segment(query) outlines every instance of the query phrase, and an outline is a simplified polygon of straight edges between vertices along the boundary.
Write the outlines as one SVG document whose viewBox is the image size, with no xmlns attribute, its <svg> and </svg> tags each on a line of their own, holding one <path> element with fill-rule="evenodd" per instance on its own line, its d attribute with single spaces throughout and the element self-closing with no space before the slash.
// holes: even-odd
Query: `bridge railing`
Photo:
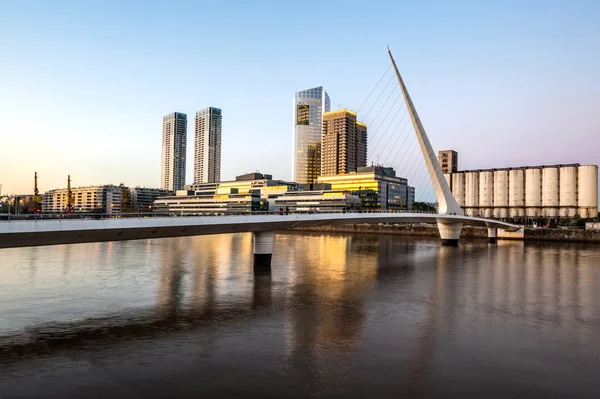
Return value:
<svg viewBox="0 0 600 399">
<path fill-rule="evenodd" d="M 114 213 L 110 214 L 100 213 L 56 213 L 48 214 L 44 213 L 34 214 L 0 214 L 0 221 L 47 220 L 94 220 L 113 219 L 136 218 L 178 217 L 201 217 L 228 216 L 269 215 L 310 214 L 376 214 L 405 213 L 428 214 L 436 214 L 432 211 L 402 210 L 388 210 L 384 211 L 376 210 L 342 210 L 336 211 L 330 210 L 326 211 L 314 210 L 294 210 L 280 212 L 279 210 L 275 211 L 227 211 L 204 212 L 189 212 L 184 213 L 174 212 L 156 212 Z"/>
</svg>

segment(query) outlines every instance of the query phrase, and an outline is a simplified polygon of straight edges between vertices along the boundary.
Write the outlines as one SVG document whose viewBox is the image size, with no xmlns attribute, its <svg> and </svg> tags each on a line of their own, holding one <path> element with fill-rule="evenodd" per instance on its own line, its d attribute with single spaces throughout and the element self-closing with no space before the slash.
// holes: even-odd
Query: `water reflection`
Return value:
<svg viewBox="0 0 600 399">
<path fill-rule="evenodd" d="M 423 391 L 439 369 L 445 369 L 447 378 L 480 373 L 476 360 L 511 353 L 520 361 L 518 349 L 529 350 L 533 347 L 565 357 L 577 353 L 585 362 L 589 347 L 600 343 L 594 329 L 599 323 L 599 296 L 600 251 L 596 246 L 581 244 L 528 244 L 502 241 L 496 246 L 489 246 L 483 241 L 466 241 L 458 248 L 440 247 L 436 241 L 389 236 L 297 234 L 277 234 L 271 274 L 259 275 L 252 273 L 252 235 L 245 234 L 1 250 L 0 287 L 0 342 L 0 361 L 41 356 L 59 356 L 65 351 L 89 351 L 90 347 L 109 348 L 118 343 L 132 345 L 131 356 L 137 356 L 139 342 L 157 342 L 164 339 L 177 340 L 182 330 L 209 337 L 201 349 L 216 357 L 225 337 L 240 340 L 241 350 L 276 351 L 284 373 L 302 380 L 309 391 L 327 394 L 351 383 L 356 371 L 386 363 L 397 374 L 383 384 L 393 384 L 397 393 L 414 394 Z M 242 331 L 260 330 L 258 341 L 245 341 Z M 462 369 L 448 366 L 449 359 L 462 356 Z"/>
</svg>

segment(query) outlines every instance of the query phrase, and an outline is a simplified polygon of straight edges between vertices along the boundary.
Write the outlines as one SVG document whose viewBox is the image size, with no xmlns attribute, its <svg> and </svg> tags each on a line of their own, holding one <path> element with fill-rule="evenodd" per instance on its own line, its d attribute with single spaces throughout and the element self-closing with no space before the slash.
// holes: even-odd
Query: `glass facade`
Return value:
<svg viewBox="0 0 600 399">
<path fill-rule="evenodd" d="M 393 169 L 379 166 L 359 167 L 357 172 L 343 175 L 325 176 L 320 176 L 317 183 L 322 183 L 331 184 L 332 190 L 346 190 L 357 196 L 361 199 L 361 207 L 365 210 L 412 210 L 412 204 L 414 200 L 414 188 L 409 186 L 407 179 L 396 177 L 395 173 Z"/>
<path fill-rule="evenodd" d="M 328 94 L 323 90 L 323 86 L 310 89 L 295 93 L 294 106 L 294 161 L 293 180 L 298 183 L 303 184 L 309 184 L 314 182 L 321 172 L 321 143 L 323 120 L 323 113 L 330 111 L 330 100 Z"/>
</svg>

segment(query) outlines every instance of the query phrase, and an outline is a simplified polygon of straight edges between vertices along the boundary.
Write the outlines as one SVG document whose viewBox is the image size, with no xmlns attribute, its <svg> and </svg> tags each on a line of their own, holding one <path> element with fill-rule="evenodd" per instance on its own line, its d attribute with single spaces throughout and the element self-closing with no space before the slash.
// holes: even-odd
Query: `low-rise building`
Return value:
<svg viewBox="0 0 600 399">
<path fill-rule="evenodd" d="M 128 189 L 129 193 L 131 209 L 134 212 L 152 212 L 152 207 L 154 202 L 157 198 L 166 196 L 173 195 L 173 191 L 155 188 L 138 187 Z"/>
<path fill-rule="evenodd" d="M 236 189 L 239 194 L 244 194 L 258 191 L 262 198 L 273 198 L 288 191 L 294 191 L 299 189 L 299 184 L 292 182 L 288 182 L 280 180 L 274 180 L 270 174 L 264 174 L 256 172 L 237 176 L 235 180 L 211 183 L 197 183 L 185 186 L 186 190 L 196 193 L 203 193 L 207 194 L 211 193 L 229 192 L 230 189 Z"/>
<path fill-rule="evenodd" d="M 95 213 L 114 214 L 121 213 L 123 196 L 122 187 L 113 185 L 103 185 L 101 186 L 96 186 L 76 187 L 72 189 L 73 203 L 73 211 L 81 213 Z M 50 190 L 42 195 L 42 213 L 59 213 L 64 212 L 67 207 L 68 195 L 68 189 L 60 189 Z"/>
<path fill-rule="evenodd" d="M 371 166 L 367 167 L 359 167 L 356 172 L 346 174 L 330 176 L 319 176 L 316 182 L 330 184 L 332 190 L 340 190 L 349 191 L 351 194 L 356 195 L 361 199 L 361 205 L 364 210 L 379 210 L 383 211 L 394 210 L 412 210 L 412 205 L 415 198 L 415 191 L 414 187 L 408 186 L 408 182 L 406 178 L 397 177 L 393 168 L 380 166 Z"/>
<path fill-rule="evenodd" d="M 323 190 L 321 191 L 298 191 L 288 192 L 280 196 L 275 199 L 275 212 L 279 209 L 294 212 L 342 212 L 361 209 L 361 201 L 359 197 L 345 190 Z"/>
<path fill-rule="evenodd" d="M 176 196 L 167 197 L 160 197 L 155 203 L 153 210 L 162 212 L 181 211 L 185 213 L 196 212 L 207 213 L 263 211 L 269 210 L 274 211 L 275 207 L 274 199 L 290 191 L 294 191 L 300 189 L 297 183 L 273 179 L 272 175 L 255 172 L 237 176 L 235 180 L 219 182 L 197 183 L 186 185 L 183 191 L 178 191 Z M 210 206 L 211 200 L 216 205 Z M 185 196 L 191 197 L 184 201 Z M 257 201 L 260 199 L 265 201 Z"/>
<path fill-rule="evenodd" d="M 210 193 L 199 191 L 178 190 L 174 196 L 161 197 L 155 200 L 152 210 L 155 212 L 182 215 L 232 214 L 259 212 L 268 212 L 268 201 L 260 196 L 258 191 L 253 192 L 241 193 L 235 188 L 231 188 L 226 191 L 225 189 L 215 192 Z"/>
</svg>

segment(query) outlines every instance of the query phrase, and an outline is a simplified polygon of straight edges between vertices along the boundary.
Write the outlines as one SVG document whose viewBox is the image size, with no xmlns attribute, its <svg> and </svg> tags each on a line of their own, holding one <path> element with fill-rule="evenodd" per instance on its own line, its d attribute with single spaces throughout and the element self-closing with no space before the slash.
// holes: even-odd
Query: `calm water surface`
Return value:
<svg viewBox="0 0 600 399">
<path fill-rule="evenodd" d="M 230 397 L 234 396 L 347 397 L 600 397 L 600 245 L 502 243 L 491 247 L 484 241 L 463 241 L 459 248 L 440 247 L 437 240 L 361 235 L 277 234 L 271 275 L 253 274 L 251 234 L 228 235 L 0 250 L 0 397 L 76 398 L 89 397 Z"/>
</svg>

